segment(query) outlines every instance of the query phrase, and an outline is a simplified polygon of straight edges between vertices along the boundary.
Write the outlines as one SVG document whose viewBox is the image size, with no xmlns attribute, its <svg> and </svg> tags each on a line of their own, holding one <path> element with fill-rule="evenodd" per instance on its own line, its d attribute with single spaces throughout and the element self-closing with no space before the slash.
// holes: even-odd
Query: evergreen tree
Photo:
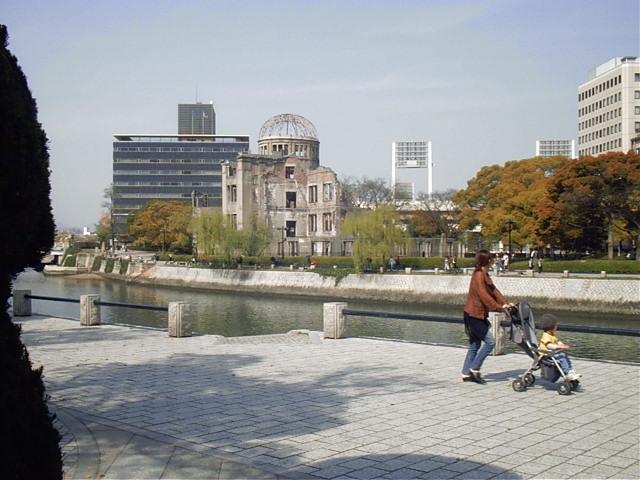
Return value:
<svg viewBox="0 0 640 480">
<path fill-rule="evenodd" d="M 33 369 L 26 349 L 20 340 L 20 328 L 13 323 L 8 311 L 8 300 L 11 294 L 11 279 L 26 267 L 38 265 L 43 255 L 49 251 L 53 243 L 54 225 L 50 204 L 49 159 L 46 135 L 37 120 L 37 108 L 17 59 L 8 50 L 7 26 L 0 25 L 0 146 L 0 320 L 0 470 L 3 479 L 62 479 L 62 464 L 58 433 L 53 424 L 53 417 L 47 408 L 41 369 Z"/>
</svg>

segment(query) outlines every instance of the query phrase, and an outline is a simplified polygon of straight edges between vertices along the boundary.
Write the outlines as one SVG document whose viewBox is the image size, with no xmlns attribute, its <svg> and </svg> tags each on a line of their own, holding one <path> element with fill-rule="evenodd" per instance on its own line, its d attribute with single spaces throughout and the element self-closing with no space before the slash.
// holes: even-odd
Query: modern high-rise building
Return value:
<svg viewBox="0 0 640 480">
<path fill-rule="evenodd" d="M 397 169 L 414 168 L 427 169 L 427 191 L 430 198 L 433 192 L 432 177 L 432 145 L 430 141 L 413 141 L 409 142 L 392 142 L 392 187 L 395 197 L 397 192 L 406 195 L 409 186 L 397 183 Z M 415 190 L 413 185 L 410 192 Z"/>
<path fill-rule="evenodd" d="M 640 58 L 627 56 L 614 58 L 590 71 L 588 81 L 580 85 L 578 91 L 578 156 L 597 155 L 611 151 L 619 151 L 626 152 L 632 148 L 631 141 L 640 131 Z"/>
<path fill-rule="evenodd" d="M 536 140 L 536 151 L 535 156 L 538 157 L 538 156 L 546 158 L 559 155 L 565 156 L 569 158 L 576 158 L 575 151 L 575 140 Z"/>
<path fill-rule="evenodd" d="M 215 124 L 215 113 L 213 103 L 205 104 L 198 102 L 194 104 L 178 104 L 178 135 L 215 135 L 216 131 Z"/>
<path fill-rule="evenodd" d="M 249 136 L 205 135 L 147 135 L 117 134 L 113 147 L 113 195 L 112 204 L 117 233 L 127 232 L 127 216 L 152 200 L 193 202 L 197 206 L 222 207 L 221 161 L 234 159 L 240 153 L 249 151 Z"/>
</svg>

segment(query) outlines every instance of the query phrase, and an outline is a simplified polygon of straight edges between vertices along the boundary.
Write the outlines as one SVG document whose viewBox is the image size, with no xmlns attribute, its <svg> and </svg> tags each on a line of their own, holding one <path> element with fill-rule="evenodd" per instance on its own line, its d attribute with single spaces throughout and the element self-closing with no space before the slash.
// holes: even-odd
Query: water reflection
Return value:
<svg viewBox="0 0 640 480">
<path fill-rule="evenodd" d="M 14 288 L 30 289 L 34 295 L 52 296 L 78 299 L 83 294 L 99 294 L 103 301 L 165 306 L 170 302 L 183 301 L 191 304 L 194 332 L 230 336 L 238 336 L 283 333 L 296 329 L 323 330 L 322 317 L 323 303 L 334 299 L 325 298 L 221 292 L 139 285 L 90 278 L 45 276 L 31 270 L 20 275 L 14 283 Z M 418 342 L 441 343 L 451 345 L 466 345 L 462 325 L 397 319 L 385 319 L 349 316 L 349 334 Z M 572 345 L 572 356 L 640 363 L 640 338 L 563 332 L 559 329 L 559 334 L 564 342 Z M 349 309 L 409 313 L 460 318 L 462 306 L 398 304 L 390 302 L 348 301 Z M 546 310 L 538 312 L 532 304 L 537 319 L 544 313 L 554 313 L 562 323 L 628 329 L 638 329 L 640 322 L 637 317 L 629 316 L 576 313 Z M 116 307 L 102 307 L 101 314 L 103 322 L 118 323 L 166 328 L 167 313 Z M 79 318 L 79 305 L 33 299 L 33 312 L 50 315 L 74 318 Z M 518 350 L 517 346 L 507 341 L 507 350 Z"/>
</svg>

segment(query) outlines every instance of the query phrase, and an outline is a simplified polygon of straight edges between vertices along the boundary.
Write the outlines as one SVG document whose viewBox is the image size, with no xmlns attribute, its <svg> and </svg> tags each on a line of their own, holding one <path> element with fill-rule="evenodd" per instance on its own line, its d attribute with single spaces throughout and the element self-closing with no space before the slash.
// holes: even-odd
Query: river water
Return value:
<svg viewBox="0 0 640 480">
<path fill-rule="evenodd" d="M 14 281 L 14 289 L 28 289 L 35 295 L 78 299 L 81 295 L 98 294 L 103 301 L 159 306 L 167 306 L 169 302 L 179 301 L 191 303 L 193 331 L 197 333 L 222 335 L 226 337 L 283 333 L 297 329 L 323 331 L 323 303 L 336 300 L 329 298 L 238 293 L 131 284 L 96 278 L 49 276 L 28 270 Z M 463 345 L 467 344 L 462 325 L 409 320 L 348 316 L 349 336 L 366 336 L 415 342 L 425 342 L 452 345 Z M 571 355 L 576 357 L 640 363 L 640 338 L 565 332 L 560 327 L 558 336 L 566 343 L 572 346 Z M 535 318 L 539 319 L 545 313 L 554 313 L 562 323 L 578 325 L 630 329 L 640 328 L 640 319 L 635 316 L 575 313 L 548 310 L 540 311 L 532 304 Z M 384 312 L 396 312 L 461 318 L 462 306 L 401 304 L 397 303 L 349 300 L 348 309 Z M 101 307 L 102 323 L 118 323 L 163 328 L 167 327 L 167 313 L 119 307 Z M 52 301 L 33 300 L 32 309 L 34 313 L 79 319 L 79 304 Z M 520 348 L 506 339 L 507 351 L 516 351 Z"/>
</svg>

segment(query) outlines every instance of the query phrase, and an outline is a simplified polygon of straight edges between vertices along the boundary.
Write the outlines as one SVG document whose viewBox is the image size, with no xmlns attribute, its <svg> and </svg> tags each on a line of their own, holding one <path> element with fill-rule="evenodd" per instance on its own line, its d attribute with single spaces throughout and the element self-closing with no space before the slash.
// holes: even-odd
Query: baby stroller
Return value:
<svg viewBox="0 0 640 480">
<path fill-rule="evenodd" d="M 512 382 L 512 388 L 518 392 L 522 392 L 535 383 L 534 371 L 539 370 L 543 379 L 553 383 L 562 376 L 562 380 L 557 383 L 556 389 L 560 395 L 569 395 L 579 384 L 579 380 L 569 380 L 564 373 L 557 360 L 553 351 L 540 349 L 538 347 L 535 331 L 535 325 L 532 310 L 527 302 L 520 302 L 517 307 L 505 311 L 510 319 L 510 339 L 521 347 L 533 360 L 532 365 L 519 377 Z"/>
</svg>

